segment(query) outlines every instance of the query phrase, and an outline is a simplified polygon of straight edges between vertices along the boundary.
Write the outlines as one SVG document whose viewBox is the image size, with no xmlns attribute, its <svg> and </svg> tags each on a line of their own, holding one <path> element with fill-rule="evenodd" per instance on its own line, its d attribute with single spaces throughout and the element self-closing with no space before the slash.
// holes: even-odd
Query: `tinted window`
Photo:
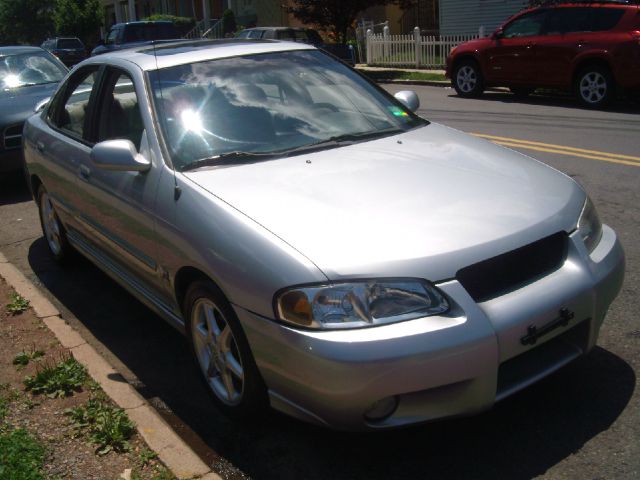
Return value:
<svg viewBox="0 0 640 480">
<path fill-rule="evenodd" d="M 503 31 L 503 38 L 511 38 L 531 36 L 540 35 L 542 32 L 544 22 L 548 12 L 546 11 L 537 11 L 539 12 L 534 12 L 521 16 L 506 26 Z"/>
<path fill-rule="evenodd" d="M 91 68 L 80 71 L 70 79 L 67 88 L 63 89 L 64 95 L 60 101 L 54 99 L 54 106 L 49 113 L 49 120 L 59 128 L 76 137 L 80 138 L 84 138 L 88 104 L 94 84 L 97 68 Z"/>
<path fill-rule="evenodd" d="M 250 35 L 252 31 L 248 30 L 243 30 L 245 31 L 241 31 L 237 36 L 237 38 L 248 38 Z"/>
<path fill-rule="evenodd" d="M 124 35 L 123 42 L 127 43 L 132 42 L 145 41 L 176 38 L 177 37 L 174 26 L 171 24 L 157 24 L 149 23 L 147 24 L 131 24 L 126 26 Z"/>
<path fill-rule="evenodd" d="M 112 29 L 105 40 L 105 44 L 111 44 L 115 43 L 118 35 L 118 29 Z"/>
<path fill-rule="evenodd" d="M 589 18 L 591 13 L 589 8 L 562 8 L 553 10 L 549 13 L 545 30 L 547 34 L 557 34 L 590 31 L 590 27 Z"/>
<path fill-rule="evenodd" d="M 84 48 L 83 44 L 82 43 L 79 39 L 59 39 L 58 41 L 57 48 L 62 49 L 80 49 Z"/>
<path fill-rule="evenodd" d="M 612 29 L 618 24 L 625 10 L 621 9 L 607 8 L 593 8 L 591 18 L 591 31 L 604 31 Z"/>
<path fill-rule="evenodd" d="M 261 38 L 263 33 L 263 30 L 254 30 L 249 32 L 248 38 L 255 39 Z"/>
<path fill-rule="evenodd" d="M 119 71 L 114 71 L 109 75 L 102 98 L 98 126 L 98 141 L 114 139 L 124 139 L 132 141 L 137 148 L 139 148 L 142 134 L 144 127 L 133 82 L 129 76 Z"/>
</svg>

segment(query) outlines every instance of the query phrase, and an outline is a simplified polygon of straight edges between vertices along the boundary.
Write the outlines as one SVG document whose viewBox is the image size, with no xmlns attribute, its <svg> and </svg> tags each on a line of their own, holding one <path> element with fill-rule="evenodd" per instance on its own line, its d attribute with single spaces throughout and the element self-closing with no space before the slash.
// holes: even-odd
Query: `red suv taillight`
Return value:
<svg viewBox="0 0 640 480">
<path fill-rule="evenodd" d="M 640 43 L 640 30 L 636 30 L 631 32 L 631 36 Z"/>
</svg>

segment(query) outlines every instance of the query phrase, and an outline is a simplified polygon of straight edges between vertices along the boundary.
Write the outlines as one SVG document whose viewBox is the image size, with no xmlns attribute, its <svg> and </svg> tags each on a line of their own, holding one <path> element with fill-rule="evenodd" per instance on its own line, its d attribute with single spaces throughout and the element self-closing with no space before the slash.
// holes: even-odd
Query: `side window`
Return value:
<svg viewBox="0 0 640 480">
<path fill-rule="evenodd" d="M 98 126 L 98 141 L 117 139 L 131 140 L 138 150 L 139 148 L 144 127 L 133 82 L 127 74 L 118 70 L 114 70 L 109 75 L 105 84 L 101 101 Z"/>
<path fill-rule="evenodd" d="M 503 38 L 515 38 L 542 35 L 543 25 L 548 12 L 546 11 L 537 11 L 521 16 L 506 26 L 503 30 Z"/>
<path fill-rule="evenodd" d="M 253 30 L 248 33 L 248 38 L 255 39 L 261 38 L 263 31 L 261 30 Z"/>
<path fill-rule="evenodd" d="M 589 30 L 594 32 L 611 30 L 617 26 L 626 10 L 618 8 L 605 8 L 601 7 L 599 8 L 590 8 L 591 12 L 589 23 Z"/>
<path fill-rule="evenodd" d="M 560 8 L 550 11 L 545 29 L 545 33 L 550 35 L 557 34 L 563 34 L 567 33 L 591 31 L 589 19 L 590 9 L 578 7 L 576 8 Z"/>
<path fill-rule="evenodd" d="M 117 39 L 118 29 L 111 29 L 108 34 L 105 40 L 105 44 L 115 44 Z"/>
<path fill-rule="evenodd" d="M 69 79 L 66 87 L 61 90 L 62 97 L 58 99 L 54 99 L 53 106 L 49 111 L 48 116 L 48 120 L 58 128 L 71 135 L 80 139 L 85 138 L 85 132 L 87 116 L 87 111 L 91 94 L 94 88 L 97 75 L 97 67 L 81 70 Z"/>
</svg>

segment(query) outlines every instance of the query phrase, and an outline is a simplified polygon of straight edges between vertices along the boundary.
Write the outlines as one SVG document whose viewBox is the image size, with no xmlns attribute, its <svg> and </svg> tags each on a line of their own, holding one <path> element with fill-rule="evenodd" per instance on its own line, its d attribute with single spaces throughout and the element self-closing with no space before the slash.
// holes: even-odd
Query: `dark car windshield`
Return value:
<svg viewBox="0 0 640 480">
<path fill-rule="evenodd" d="M 141 24 L 132 24 L 126 25 L 123 41 L 126 43 L 142 41 L 173 39 L 178 38 L 178 36 L 174 25 L 169 23 L 165 24 L 153 23 L 143 23 Z"/>
<path fill-rule="evenodd" d="M 57 43 L 57 48 L 60 49 L 82 49 L 85 47 L 79 39 L 75 39 L 71 38 L 73 39 L 59 39 Z"/>
<path fill-rule="evenodd" d="M 222 157 L 242 158 L 242 154 L 253 159 L 284 155 L 323 144 L 338 145 L 343 141 L 362 141 L 407 130 L 427 123 L 343 64 L 318 51 L 294 51 L 227 58 L 166 68 L 150 73 L 151 85 L 161 127 L 175 166 L 179 169 L 188 169 L 190 164 L 199 165 L 203 159 Z"/>
<path fill-rule="evenodd" d="M 36 52 L 38 51 L 9 55 L 0 55 L 0 89 L 4 90 L 8 89 L 21 87 L 25 86 L 59 82 L 65 75 L 68 71 L 54 59 L 50 54 L 44 51 Z"/>
</svg>

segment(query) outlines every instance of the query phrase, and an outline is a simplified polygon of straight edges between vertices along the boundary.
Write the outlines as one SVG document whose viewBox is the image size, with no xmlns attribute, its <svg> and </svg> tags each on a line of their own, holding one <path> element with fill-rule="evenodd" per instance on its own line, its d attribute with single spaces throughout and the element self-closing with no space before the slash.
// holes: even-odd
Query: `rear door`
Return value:
<svg viewBox="0 0 640 480">
<path fill-rule="evenodd" d="M 487 69 L 485 74 L 489 83 L 507 84 L 529 84 L 534 73 L 533 63 L 535 58 L 535 52 L 536 46 L 543 32 L 543 27 L 548 10 L 537 10 L 518 17 L 505 26 L 501 34 L 486 51 L 486 61 Z"/>
</svg>

